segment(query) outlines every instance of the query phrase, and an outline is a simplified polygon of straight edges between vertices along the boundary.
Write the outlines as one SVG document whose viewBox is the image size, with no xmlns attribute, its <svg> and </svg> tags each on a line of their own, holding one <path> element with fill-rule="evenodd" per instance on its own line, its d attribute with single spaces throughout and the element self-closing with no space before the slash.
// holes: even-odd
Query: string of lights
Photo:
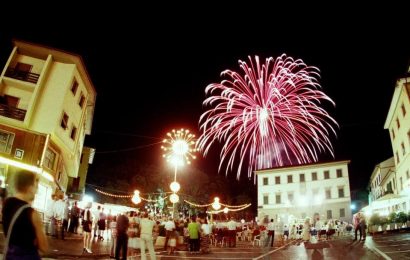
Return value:
<svg viewBox="0 0 410 260">
<path fill-rule="evenodd" d="M 227 213 L 230 211 L 237 212 L 235 211 L 240 211 L 249 207 L 250 205 L 251 207 L 251 203 L 250 203 L 240 208 L 231 209 L 227 208 L 226 208 L 219 210 L 215 210 L 207 211 L 207 213 L 212 214 L 217 214 L 222 212 Z"/>
<path fill-rule="evenodd" d="M 114 194 L 106 192 L 103 191 L 97 188 L 94 188 L 95 191 L 101 194 L 112 197 L 117 198 L 130 198 L 134 196 L 134 194 L 130 195 L 122 195 Z M 149 202 L 158 202 L 161 200 L 157 199 L 153 200 L 154 199 L 147 199 L 140 196 L 140 199 Z M 164 196 L 166 197 L 162 198 L 163 200 L 169 197 L 170 196 Z"/>
<path fill-rule="evenodd" d="M 219 202 L 220 205 L 230 208 L 239 208 L 244 207 L 250 205 L 250 204 L 235 205 L 231 205 L 225 204 Z"/>
<path fill-rule="evenodd" d="M 198 204 L 185 200 L 183 201 L 193 206 L 198 207 L 207 207 L 212 205 L 212 203 L 206 204 L 204 204 L 200 205 L 202 204 Z"/>
</svg>

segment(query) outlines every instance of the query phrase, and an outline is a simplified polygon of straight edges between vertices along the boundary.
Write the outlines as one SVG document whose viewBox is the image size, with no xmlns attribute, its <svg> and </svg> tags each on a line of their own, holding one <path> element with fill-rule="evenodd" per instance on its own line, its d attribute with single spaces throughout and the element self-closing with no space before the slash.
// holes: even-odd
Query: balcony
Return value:
<svg viewBox="0 0 410 260">
<path fill-rule="evenodd" d="M 5 74 L 5 76 L 16 79 L 32 83 L 36 84 L 39 78 L 39 74 L 32 73 L 27 71 L 20 70 L 13 68 L 8 68 Z"/>
<path fill-rule="evenodd" d="M 2 116 L 14 119 L 21 121 L 24 121 L 25 116 L 27 111 L 25 110 L 14 107 L 4 104 L 0 103 L 0 116 Z"/>
</svg>

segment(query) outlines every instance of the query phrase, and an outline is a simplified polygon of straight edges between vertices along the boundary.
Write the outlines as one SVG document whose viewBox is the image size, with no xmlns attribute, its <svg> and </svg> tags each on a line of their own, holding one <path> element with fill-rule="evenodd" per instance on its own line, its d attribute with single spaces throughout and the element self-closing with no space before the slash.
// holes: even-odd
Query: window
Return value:
<svg viewBox="0 0 410 260">
<path fill-rule="evenodd" d="M 281 204 L 281 195 L 280 194 L 276 194 L 276 204 Z"/>
<path fill-rule="evenodd" d="M 75 140 L 77 131 L 77 129 L 74 125 L 71 130 L 70 138 L 73 140 Z"/>
<path fill-rule="evenodd" d="M 275 179 L 275 184 L 280 184 L 280 176 L 276 176 Z"/>
<path fill-rule="evenodd" d="M 327 219 L 332 219 L 332 210 L 327 210 Z"/>
<path fill-rule="evenodd" d="M 269 178 L 265 177 L 263 179 L 263 185 L 268 185 L 268 179 Z"/>
<path fill-rule="evenodd" d="M 326 199 L 331 199 L 331 191 L 332 190 L 328 189 L 326 191 Z"/>
<path fill-rule="evenodd" d="M 293 176 L 292 175 L 288 175 L 287 177 L 288 183 L 293 183 Z"/>
<path fill-rule="evenodd" d="M 408 169 L 406 172 L 406 175 L 407 179 L 410 179 L 410 174 Z"/>
<path fill-rule="evenodd" d="M 75 97 L 78 87 L 78 83 L 76 79 L 74 79 L 71 89 L 71 91 L 74 95 Z"/>
<path fill-rule="evenodd" d="M 324 179 L 329 179 L 329 171 L 327 170 L 328 171 L 324 171 Z"/>
<path fill-rule="evenodd" d="M 85 97 L 82 92 L 80 97 L 79 104 L 79 105 L 82 109 L 84 107 L 85 101 Z"/>
<path fill-rule="evenodd" d="M 405 149 L 405 148 L 403 141 L 401 144 L 403 154 L 404 156 L 406 152 Z"/>
<path fill-rule="evenodd" d="M 305 174 L 301 173 L 303 174 L 300 174 L 300 182 L 305 182 Z"/>
<path fill-rule="evenodd" d="M 312 172 L 312 181 L 316 181 L 317 179 L 317 172 Z"/>
<path fill-rule="evenodd" d="M 342 187 L 340 188 L 338 188 L 338 192 L 339 198 L 343 198 L 344 196 L 344 188 Z"/>
<path fill-rule="evenodd" d="M 53 170 L 56 158 L 56 153 L 50 149 L 48 148 L 47 148 L 44 159 L 44 163 L 42 164 L 48 168 Z"/>
<path fill-rule="evenodd" d="M 404 105 L 403 103 L 401 107 L 403 116 L 403 118 L 406 114 L 406 110 Z"/>
<path fill-rule="evenodd" d="M 342 208 L 339 210 L 339 214 L 340 218 L 345 217 L 345 210 L 346 209 Z"/>
<path fill-rule="evenodd" d="M 288 193 L 288 199 L 289 203 L 292 203 L 294 199 L 294 197 L 293 193 Z"/>
<path fill-rule="evenodd" d="M 0 131 L 0 152 L 9 153 L 11 152 L 11 150 L 15 135 L 12 133 L 7 132 L 3 131 Z"/>
<path fill-rule="evenodd" d="M 67 114 L 64 112 L 63 115 L 61 122 L 61 127 L 65 130 L 66 130 L 68 126 L 68 122 L 69 118 Z"/>
<path fill-rule="evenodd" d="M 337 169 L 337 178 L 341 178 L 343 176 L 342 169 Z"/>
<path fill-rule="evenodd" d="M 263 198 L 263 203 L 264 205 L 268 205 L 269 203 L 269 199 L 268 195 L 264 195 Z"/>
<path fill-rule="evenodd" d="M 410 130 L 407 134 L 409 143 L 410 145 Z"/>
<path fill-rule="evenodd" d="M 400 161 L 400 160 L 398 152 L 396 152 L 396 159 L 398 165 Z"/>
<path fill-rule="evenodd" d="M 398 130 L 400 127 L 400 123 L 399 118 L 396 119 L 397 126 Z"/>
<path fill-rule="evenodd" d="M 394 129 L 391 130 L 392 137 L 393 141 L 395 138 L 395 134 Z M 409 136 L 409 133 L 408 134 Z"/>
<path fill-rule="evenodd" d="M 80 164 L 82 164 L 83 160 L 84 154 L 81 154 L 80 160 Z"/>
</svg>

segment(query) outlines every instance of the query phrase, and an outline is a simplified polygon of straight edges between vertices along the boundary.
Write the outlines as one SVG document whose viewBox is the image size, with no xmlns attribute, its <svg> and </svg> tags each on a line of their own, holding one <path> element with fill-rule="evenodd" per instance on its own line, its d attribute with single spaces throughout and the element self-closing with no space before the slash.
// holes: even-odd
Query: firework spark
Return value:
<svg viewBox="0 0 410 260">
<path fill-rule="evenodd" d="M 226 174 L 233 169 L 235 161 L 239 163 L 237 169 L 237 179 L 239 179 L 244 160 L 248 165 L 248 178 L 252 176 L 253 170 L 276 167 L 296 163 L 300 164 L 318 161 L 318 153 L 328 151 L 333 155 L 333 148 L 329 138 L 331 132 L 336 135 L 334 128 L 338 124 L 324 109 L 319 106 L 324 99 L 334 105 L 333 101 L 320 90 L 321 86 L 318 82 L 319 68 L 308 66 L 300 59 L 296 60 L 284 54 L 275 59 L 267 58 L 264 64 L 260 63 L 259 57 L 255 55 L 254 62 L 249 55 L 249 64 L 240 60 L 238 61 L 244 75 L 227 69 L 220 74 L 228 78 L 218 83 L 214 83 L 207 86 L 205 92 L 207 96 L 202 105 L 211 107 L 202 114 L 199 121 L 201 133 L 196 146 L 206 155 L 214 142 L 224 142 L 220 155 L 219 172 L 225 162 L 227 163 Z"/>
<path fill-rule="evenodd" d="M 196 150 L 195 145 L 196 141 L 194 139 L 195 135 L 191 134 L 189 130 L 185 129 L 181 129 L 179 130 L 172 130 L 172 132 L 167 133 L 168 138 L 163 140 L 164 145 L 160 147 L 166 152 L 163 155 L 164 158 L 172 163 L 176 166 L 181 166 L 185 164 L 190 164 L 190 159 L 196 159 L 194 153 Z"/>
</svg>

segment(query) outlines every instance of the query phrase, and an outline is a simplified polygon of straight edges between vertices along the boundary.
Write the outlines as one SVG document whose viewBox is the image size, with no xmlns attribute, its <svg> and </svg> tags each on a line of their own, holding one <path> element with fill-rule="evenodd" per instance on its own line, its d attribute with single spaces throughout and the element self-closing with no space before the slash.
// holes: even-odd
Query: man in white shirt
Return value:
<svg viewBox="0 0 410 260">
<path fill-rule="evenodd" d="M 155 226 L 155 222 L 149 219 L 148 218 L 148 214 L 149 213 L 145 212 L 142 214 L 142 218 L 143 217 L 140 222 L 141 232 L 140 238 L 141 240 L 140 246 L 141 252 L 141 260 L 146 260 L 146 254 L 145 249 L 147 245 L 149 252 L 151 260 L 156 260 L 156 257 L 153 244 L 153 234 L 152 234 L 154 226 Z"/>
<path fill-rule="evenodd" d="M 166 233 L 166 237 L 165 242 L 164 249 L 166 252 L 168 243 L 170 237 L 172 233 L 176 228 L 174 221 L 173 222 L 172 217 L 169 217 L 167 221 L 165 223 L 164 228 Z"/>
<path fill-rule="evenodd" d="M 236 247 L 236 229 L 237 223 L 235 221 L 233 217 L 232 216 L 230 220 L 227 224 L 227 226 L 229 234 L 229 247 Z"/>
<path fill-rule="evenodd" d="M 267 242 L 269 243 L 270 238 L 271 240 L 271 247 L 273 247 L 274 242 L 275 230 L 274 219 L 271 219 L 271 220 L 268 225 L 267 227 L 268 233 L 268 238 Z"/>
</svg>

